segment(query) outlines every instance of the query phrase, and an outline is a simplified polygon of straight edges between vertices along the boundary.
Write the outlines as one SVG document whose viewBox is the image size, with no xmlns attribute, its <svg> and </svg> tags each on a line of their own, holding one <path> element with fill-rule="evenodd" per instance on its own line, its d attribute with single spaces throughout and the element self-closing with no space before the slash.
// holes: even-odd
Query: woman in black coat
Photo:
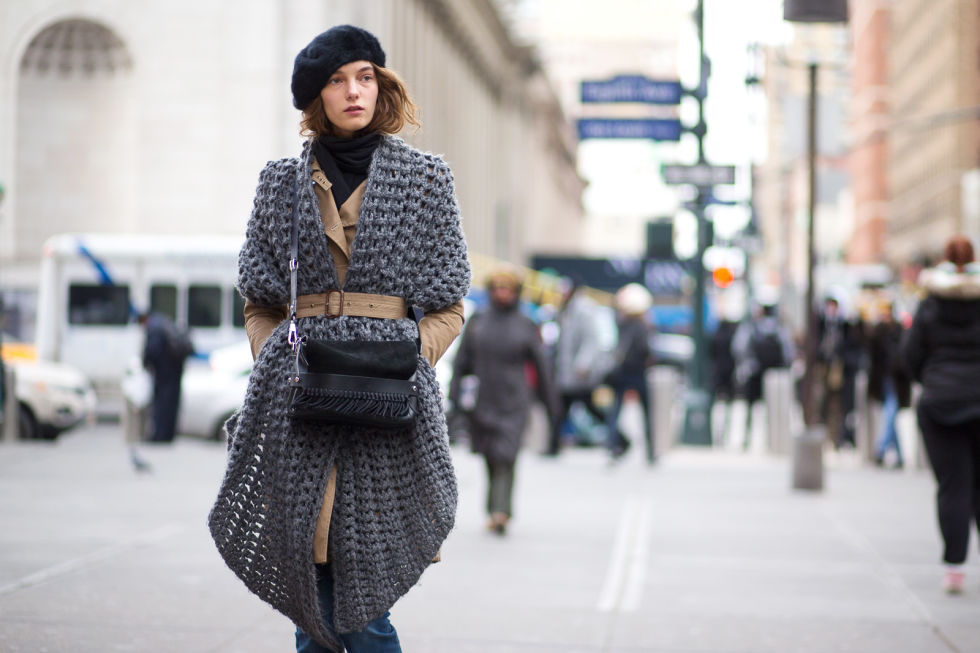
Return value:
<svg viewBox="0 0 980 653">
<path fill-rule="evenodd" d="M 538 396 L 542 399 L 552 422 L 557 410 L 557 399 L 544 347 L 536 324 L 518 309 L 522 283 L 516 273 L 506 267 L 492 273 L 488 280 L 489 307 L 470 318 L 463 333 L 455 359 L 448 397 L 455 407 L 459 407 L 463 376 L 472 375 L 478 379 L 475 405 L 468 416 L 468 431 L 473 451 L 484 456 L 488 473 L 487 511 L 490 517 L 488 528 L 498 534 L 504 534 L 511 516 L 516 459 L 521 446 L 531 405 L 535 392 L 528 380 L 528 366 L 532 367 L 536 376 Z"/>
<path fill-rule="evenodd" d="M 964 581 L 963 564 L 967 557 L 971 520 L 980 527 L 980 267 L 975 264 L 972 244 L 965 236 L 956 236 L 947 243 L 945 250 L 946 261 L 936 268 L 924 271 L 919 282 L 929 293 L 919 306 L 913 323 L 903 344 L 904 360 L 913 378 L 922 384 L 922 394 L 917 407 L 917 417 L 929 458 L 938 484 L 937 499 L 938 520 L 945 547 L 943 559 L 947 566 L 943 584 L 948 593 L 962 592 Z"/>
</svg>

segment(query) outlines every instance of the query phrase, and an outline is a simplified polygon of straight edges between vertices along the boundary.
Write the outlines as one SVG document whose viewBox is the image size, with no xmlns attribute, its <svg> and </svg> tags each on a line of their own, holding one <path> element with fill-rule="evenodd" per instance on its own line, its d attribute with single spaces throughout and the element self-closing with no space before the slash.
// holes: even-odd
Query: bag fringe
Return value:
<svg viewBox="0 0 980 653">
<path fill-rule="evenodd" d="M 413 397 L 401 394 L 332 389 L 304 388 L 295 398 L 292 405 L 293 411 L 330 413 L 340 418 L 345 416 L 366 415 L 394 420 L 410 418 L 413 413 Z"/>
</svg>

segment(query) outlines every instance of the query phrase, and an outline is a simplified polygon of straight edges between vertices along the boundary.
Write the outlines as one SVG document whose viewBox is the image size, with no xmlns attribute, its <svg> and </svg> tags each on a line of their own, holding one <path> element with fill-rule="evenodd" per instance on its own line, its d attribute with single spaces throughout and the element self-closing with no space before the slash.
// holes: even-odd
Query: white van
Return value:
<svg viewBox="0 0 980 653">
<path fill-rule="evenodd" d="M 142 352 L 143 334 L 136 316 L 150 309 L 168 316 L 179 326 L 188 329 L 197 351 L 204 355 L 211 349 L 245 339 L 242 299 L 235 288 L 237 277 L 237 256 L 243 240 L 239 237 L 209 236 L 86 234 L 64 234 L 51 237 L 44 246 L 38 299 L 36 340 L 39 359 L 70 363 L 92 379 L 100 401 L 100 413 L 118 410 L 120 395 L 119 384 L 131 359 Z"/>
</svg>

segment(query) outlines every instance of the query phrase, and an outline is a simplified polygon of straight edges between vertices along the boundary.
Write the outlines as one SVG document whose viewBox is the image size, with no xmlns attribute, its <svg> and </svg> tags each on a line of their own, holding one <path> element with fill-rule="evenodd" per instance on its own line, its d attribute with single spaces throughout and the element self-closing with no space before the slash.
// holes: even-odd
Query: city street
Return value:
<svg viewBox="0 0 980 653">
<path fill-rule="evenodd" d="M 934 482 L 926 470 L 906 473 L 867 467 L 848 457 L 828 456 L 825 491 L 816 494 L 790 490 L 790 461 L 758 454 L 678 447 L 647 468 L 637 445 L 623 462 L 611 466 L 600 450 L 572 449 L 556 459 L 538 457 L 531 446 L 519 463 L 515 518 L 507 537 L 494 536 L 483 527 L 483 462 L 462 447 L 455 450 L 461 496 L 457 525 L 443 549 L 443 558 L 391 612 L 405 651 L 433 653 L 501 652 L 826 653 L 934 653 L 980 651 L 980 569 L 973 540 L 966 593 L 950 598 L 941 592 L 940 548 L 932 501 Z M 224 445 L 184 438 L 171 447 L 142 448 L 152 472 L 134 472 L 117 425 L 100 425 L 72 431 L 55 443 L 0 444 L 0 649 L 3 653 L 140 651 L 273 653 L 294 650 L 291 623 L 250 594 L 219 560 L 204 523 L 223 470 Z"/>
</svg>

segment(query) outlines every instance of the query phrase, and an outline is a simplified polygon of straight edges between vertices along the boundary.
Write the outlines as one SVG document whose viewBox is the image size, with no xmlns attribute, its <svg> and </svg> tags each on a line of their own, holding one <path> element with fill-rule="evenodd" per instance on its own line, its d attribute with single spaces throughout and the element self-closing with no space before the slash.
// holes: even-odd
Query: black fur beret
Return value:
<svg viewBox="0 0 980 653">
<path fill-rule="evenodd" d="M 291 84 L 294 106 L 298 109 L 303 109 L 317 97 L 331 75 L 340 67 L 353 61 L 365 60 L 383 68 L 385 64 L 385 54 L 377 38 L 369 32 L 359 27 L 348 25 L 340 25 L 331 28 L 315 37 L 295 58 Z"/>
</svg>

